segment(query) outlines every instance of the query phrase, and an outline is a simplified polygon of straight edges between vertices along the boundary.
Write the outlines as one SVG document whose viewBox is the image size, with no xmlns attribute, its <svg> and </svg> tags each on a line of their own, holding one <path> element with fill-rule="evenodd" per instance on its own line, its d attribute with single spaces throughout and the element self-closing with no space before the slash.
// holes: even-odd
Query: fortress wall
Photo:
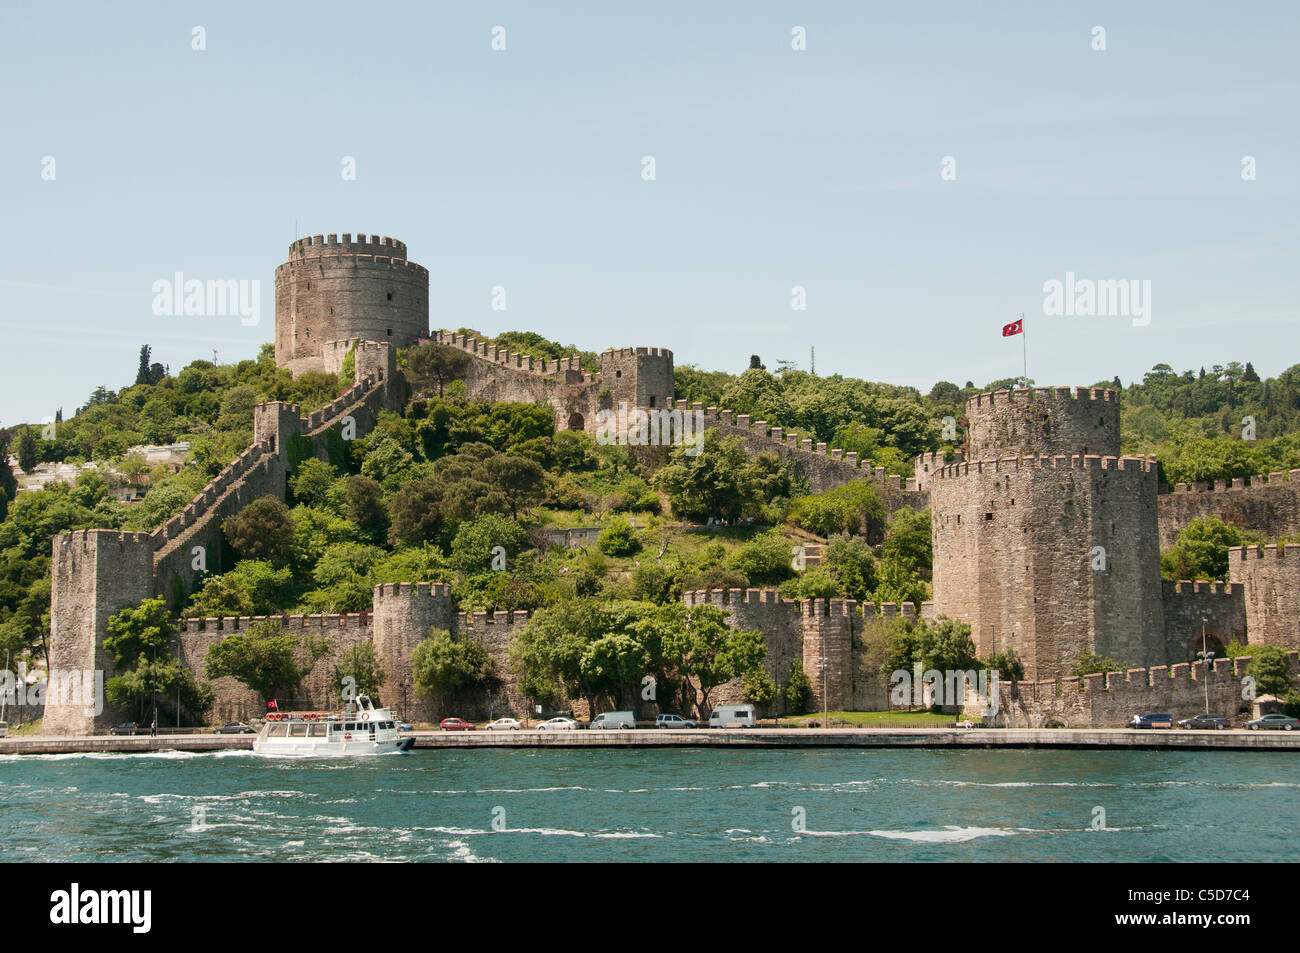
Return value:
<svg viewBox="0 0 1300 953">
<path fill-rule="evenodd" d="M 405 245 L 388 237 L 358 235 L 356 241 L 346 232 L 340 242 L 337 235 L 317 235 L 293 243 L 288 261 L 276 268 L 276 362 L 297 374 L 305 370 L 324 370 L 327 356 L 333 361 L 335 353 L 324 354 L 324 343 L 359 338 L 405 347 L 428 333 L 428 270 L 406 259 Z"/>
<path fill-rule="evenodd" d="M 966 406 L 968 422 L 968 459 L 975 460 L 1003 456 L 1079 454 L 1083 455 L 1120 456 L 1119 395 L 1113 390 L 1096 388 L 1042 387 L 981 394 L 968 399 Z"/>
<path fill-rule="evenodd" d="M 955 464 L 935 471 L 931 488 L 934 549 L 934 613 L 969 622 L 979 655 L 1014 647 L 1031 678 L 1065 674 L 1073 667 L 1077 654 L 1085 648 L 1130 664 L 1164 661 L 1164 633 L 1158 555 L 1155 545 L 1155 465 L 1149 460 L 1076 456 L 1033 457 Z M 1092 569 L 1097 546 L 1105 550 L 1105 570 Z"/>
<path fill-rule="evenodd" d="M 677 400 L 674 408 L 684 413 L 698 411 L 703 414 L 704 428 L 717 430 L 724 437 L 737 437 L 749 453 L 773 452 L 792 465 L 796 473 L 807 480 L 813 493 L 821 493 L 857 479 L 865 479 L 872 483 L 891 514 L 904 505 L 920 510 L 929 506 L 929 493 L 918 489 L 916 479 L 886 473 L 883 467 L 872 468 L 869 461 L 860 461 L 856 452 L 844 452 L 778 427 L 769 428 L 766 421 L 752 421 L 750 415 L 734 415 L 729 409 L 705 408 L 699 401 L 689 406 L 685 400 Z"/>
<path fill-rule="evenodd" d="M 911 603 L 880 605 L 839 599 L 798 601 L 783 598 L 777 589 L 690 590 L 681 597 L 688 606 L 713 605 L 726 611 L 731 625 L 742 630 L 758 629 L 763 634 L 767 648 L 765 666 L 783 694 L 794 659 L 799 659 L 813 685 L 814 709 L 824 706 L 820 659 L 825 655 L 829 660 L 825 690 L 830 710 L 881 710 L 888 706 L 885 680 L 862 670 L 860 636 L 866 626 L 899 618 L 917 619 L 916 607 Z M 712 706 L 744 703 L 740 680 L 732 680 L 714 689 L 709 699 Z"/>
<path fill-rule="evenodd" d="M 1246 718 L 1251 704 L 1241 698 L 1249 657 L 1216 660 L 1207 678 L 1202 662 L 1134 669 L 1123 672 L 1019 683 L 999 682 L 999 713 L 985 721 L 990 725 L 1015 727 L 1061 725 L 1065 727 L 1123 727 L 1136 713 L 1169 712 L 1177 720 L 1205 712 L 1207 682 L 1210 713 L 1230 717 L 1237 725 Z M 1290 653 L 1292 674 L 1300 668 L 1295 651 Z M 966 713 L 978 717 L 974 706 L 966 708 Z"/>
<path fill-rule="evenodd" d="M 468 700 L 467 718 L 484 720 L 488 718 L 513 717 L 521 721 L 532 715 L 528 703 L 519 686 L 520 676 L 510 664 L 509 649 L 512 642 L 529 620 L 529 614 L 521 611 L 512 612 L 500 611 L 492 613 L 478 611 L 457 613 L 456 631 L 458 639 L 476 638 L 482 641 L 494 663 L 496 672 L 503 681 L 498 691 L 490 698 L 480 695 Z M 585 701 L 577 700 L 570 703 L 577 717 L 580 712 L 590 717 Z"/>
<path fill-rule="evenodd" d="M 1234 641 L 1245 644 L 1247 640 L 1246 600 L 1244 588 L 1241 584 L 1161 580 L 1165 627 L 1166 662 L 1172 663 L 1196 661 L 1196 653 L 1202 650 L 1202 621 L 1209 649 L 1222 655 L 1222 649 Z"/>
<path fill-rule="evenodd" d="M 581 421 L 576 428 L 595 433 L 599 377 L 582 371 L 579 356 L 552 361 L 542 361 L 487 344 L 480 339 L 438 329 L 431 334 L 431 342 L 459 349 L 473 358 L 467 365 L 465 376 L 467 394 L 474 399 L 497 402 L 547 403 L 554 409 L 556 431 L 569 429 L 575 414 Z"/>
<path fill-rule="evenodd" d="M 338 710 L 342 704 L 342 685 L 333 677 L 342 653 L 358 644 L 372 639 L 372 623 L 368 613 L 340 615 L 335 614 L 184 619 L 179 622 L 178 656 L 181 662 L 201 679 L 207 680 L 204 674 L 208 650 L 230 634 L 246 632 L 253 623 L 266 620 L 279 621 L 287 632 L 321 641 L 330 648 L 330 654 L 318 658 L 294 695 L 276 698 L 280 710 Z M 216 694 L 215 702 L 205 719 L 213 724 L 262 718 L 268 709 L 262 697 L 230 676 L 209 681 Z M 305 664 L 310 657 L 304 647 L 299 653 L 299 664 Z M 390 704 L 394 701 L 381 690 L 380 697 Z"/>
<path fill-rule="evenodd" d="M 1300 545 L 1268 545 L 1261 546 L 1234 547 L 1229 550 L 1229 577 L 1235 583 L 1241 583 L 1244 590 L 1246 624 L 1250 643 L 1278 646 L 1292 652 L 1300 649 Z"/>
<path fill-rule="evenodd" d="M 1300 469 L 1287 472 L 1279 471 L 1253 477 L 1194 484 L 1179 483 L 1173 489 L 1163 488 L 1159 500 L 1159 533 L 1161 549 L 1166 549 L 1175 544 L 1179 532 L 1194 520 L 1214 516 L 1242 529 L 1259 531 L 1274 539 L 1300 532 Z"/>
</svg>

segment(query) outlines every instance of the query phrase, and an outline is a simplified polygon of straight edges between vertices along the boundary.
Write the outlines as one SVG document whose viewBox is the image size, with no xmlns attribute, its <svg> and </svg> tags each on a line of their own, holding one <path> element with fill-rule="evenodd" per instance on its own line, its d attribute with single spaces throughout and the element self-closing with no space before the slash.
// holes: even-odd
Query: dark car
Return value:
<svg viewBox="0 0 1300 953">
<path fill-rule="evenodd" d="M 1174 723 L 1172 715 L 1165 713 L 1147 713 L 1134 716 L 1127 727 L 1141 729 L 1166 728 L 1172 728 Z"/>
<path fill-rule="evenodd" d="M 466 731 L 477 730 L 475 725 L 457 718 L 448 718 L 440 721 L 440 728 L 444 731 Z"/>
<path fill-rule="evenodd" d="M 135 722 L 124 722 L 110 728 L 110 735 L 135 735 L 148 733 L 148 728 L 140 725 Z"/>
<path fill-rule="evenodd" d="M 214 729 L 214 733 L 221 734 L 237 734 L 256 733 L 252 727 L 242 722 L 232 722 L 225 724 L 218 728 Z"/>
<path fill-rule="evenodd" d="M 1272 713 L 1246 723 L 1246 727 L 1252 730 L 1295 730 L 1300 727 L 1300 720 L 1280 713 Z"/>
<path fill-rule="evenodd" d="M 1185 729 L 1226 729 L 1231 727 L 1230 721 L 1225 717 L 1207 714 L 1197 714 L 1199 715 L 1178 721 L 1178 727 Z"/>
</svg>

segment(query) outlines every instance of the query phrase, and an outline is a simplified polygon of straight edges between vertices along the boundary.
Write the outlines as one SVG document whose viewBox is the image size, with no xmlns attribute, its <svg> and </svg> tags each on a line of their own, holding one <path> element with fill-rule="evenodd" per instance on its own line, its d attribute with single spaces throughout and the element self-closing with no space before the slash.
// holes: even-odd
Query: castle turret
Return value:
<svg viewBox="0 0 1300 953">
<path fill-rule="evenodd" d="M 1104 389 L 1057 387 L 1014 390 L 980 394 L 967 400 L 968 438 L 967 460 L 975 460 L 1015 455 L 1085 455 L 1118 456 L 1120 451 L 1119 399 L 1115 391 Z"/>
<path fill-rule="evenodd" d="M 307 370 L 337 371 L 337 367 L 325 367 L 325 356 L 339 354 L 338 342 L 361 340 L 389 343 L 395 347 L 406 347 L 428 333 L 428 269 L 408 260 L 405 244 L 388 237 L 346 233 L 305 237 L 292 244 L 288 261 L 276 269 L 276 362 L 297 374 Z"/>
</svg>

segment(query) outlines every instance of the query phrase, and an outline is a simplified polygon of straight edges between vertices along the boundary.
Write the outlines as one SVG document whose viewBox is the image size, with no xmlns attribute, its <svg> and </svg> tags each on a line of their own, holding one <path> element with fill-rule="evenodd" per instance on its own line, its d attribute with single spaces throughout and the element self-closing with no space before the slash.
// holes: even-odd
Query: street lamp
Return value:
<svg viewBox="0 0 1300 953">
<path fill-rule="evenodd" d="M 1204 672 L 1205 694 L 1205 714 L 1210 715 L 1209 704 L 1209 688 L 1208 684 L 1211 667 L 1211 663 L 1216 653 L 1208 650 L 1207 645 L 1207 636 L 1206 632 L 1207 620 L 1203 617 L 1202 624 L 1202 640 L 1203 646 L 1201 651 L 1196 653 L 1198 657 L 1202 660 L 1205 666 Z"/>
</svg>

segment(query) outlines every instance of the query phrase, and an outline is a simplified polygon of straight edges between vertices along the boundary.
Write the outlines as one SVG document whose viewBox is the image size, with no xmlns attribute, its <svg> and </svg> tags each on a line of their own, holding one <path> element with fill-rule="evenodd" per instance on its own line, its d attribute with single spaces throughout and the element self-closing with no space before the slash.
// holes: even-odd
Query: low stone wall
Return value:
<svg viewBox="0 0 1300 953">
<path fill-rule="evenodd" d="M 1228 717 L 1238 724 L 1246 717 L 1252 703 L 1242 698 L 1243 681 L 1250 657 L 1215 660 L 1207 679 L 1204 663 L 1181 664 L 1035 682 L 999 683 L 998 713 L 984 719 L 985 724 L 1001 727 L 1123 727 L 1137 713 L 1166 712 L 1181 720 L 1205 712 L 1208 686 L 1210 713 Z M 982 713 L 973 701 L 963 711 L 978 722 Z M 1296 652 L 1290 653 L 1292 674 L 1300 670 Z"/>
</svg>

